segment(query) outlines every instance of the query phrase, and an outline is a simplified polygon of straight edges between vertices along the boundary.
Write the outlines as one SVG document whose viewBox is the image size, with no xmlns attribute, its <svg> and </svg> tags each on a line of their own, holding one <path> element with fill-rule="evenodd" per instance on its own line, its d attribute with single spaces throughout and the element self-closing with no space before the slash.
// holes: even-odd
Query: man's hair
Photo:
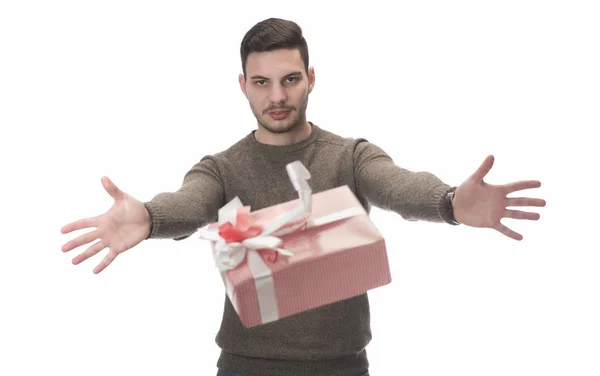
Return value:
<svg viewBox="0 0 600 376">
<path fill-rule="evenodd" d="M 307 44 L 300 27 L 295 22 L 278 18 L 268 18 L 254 25 L 245 35 L 241 43 L 240 50 L 243 74 L 246 76 L 246 63 L 249 54 L 253 52 L 264 52 L 282 49 L 298 49 L 301 55 L 306 72 L 308 73 L 309 60 L 309 56 Z"/>
</svg>

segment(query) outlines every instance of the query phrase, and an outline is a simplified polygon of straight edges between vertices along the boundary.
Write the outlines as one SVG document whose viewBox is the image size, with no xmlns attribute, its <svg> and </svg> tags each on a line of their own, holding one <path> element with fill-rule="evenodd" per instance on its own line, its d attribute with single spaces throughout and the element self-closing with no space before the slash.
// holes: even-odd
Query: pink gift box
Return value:
<svg viewBox="0 0 600 376">
<path fill-rule="evenodd" d="M 263 324 L 362 294 L 372 289 L 389 284 L 391 279 L 385 241 L 352 191 L 346 185 L 334 189 L 312 194 L 312 203 L 308 223 L 338 213 L 354 212 L 348 218 L 335 220 L 331 223 L 309 226 L 277 237 L 283 242 L 280 246 L 293 255 L 278 254 L 268 249 L 252 250 L 245 252 L 243 261 L 231 269 L 220 271 L 227 294 L 243 325 L 249 327 Z M 274 218 L 299 206 L 300 198 L 249 213 L 248 219 L 252 226 L 267 226 Z M 207 227 L 214 232 L 219 226 L 218 222 Z M 212 240 L 213 250 L 216 242 Z"/>
</svg>

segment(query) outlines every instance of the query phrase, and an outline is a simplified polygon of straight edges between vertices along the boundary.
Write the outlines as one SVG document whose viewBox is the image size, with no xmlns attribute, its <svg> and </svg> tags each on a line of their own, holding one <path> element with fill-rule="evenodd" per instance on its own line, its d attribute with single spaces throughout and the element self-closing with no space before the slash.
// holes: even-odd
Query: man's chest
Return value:
<svg viewBox="0 0 600 376">
<path fill-rule="evenodd" d="M 299 198 L 298 193 L 295 189 L 286 170 L 285 163 L 274 163 L 270 165 L 261 165 L 261 168 L 241 168 L 228 176 L 225 186 L 225 194 L 227 202 L 238 196 L 245 205 L 250 205 L 252 210 L 256 210 Z M 310 173 L 311 177 L 308 181 L 313 193 L 335 188 L 341 185 L 353 185 L 351 167 L 332 161 L 300 160 Z"/>
</svg>

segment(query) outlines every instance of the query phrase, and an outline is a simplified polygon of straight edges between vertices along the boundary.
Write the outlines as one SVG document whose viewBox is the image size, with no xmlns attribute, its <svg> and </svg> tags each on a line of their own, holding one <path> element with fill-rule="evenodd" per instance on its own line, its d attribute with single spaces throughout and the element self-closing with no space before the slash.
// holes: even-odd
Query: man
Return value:
<svg viewBox="0 0 600 376">
<path fill-rule="evenodd" d="M 115 201 L 110 210 L 99 216 L 77 220 L 63 227 L 62 233 L 92 227 L 96 229 L 67 242 L 63 247 L 64 252 L 97 241 L 72 261 L 77 265 L 107 247 L 111 250 L 93 272 L 100 273 L 119 255 L 146 239 L 159 238 L 185 239 L 210 222 L 216 221 L 218 209 L 237 196 L 254 210 L 297 198 L 297 194 L 287 177 L 285 165 L 299 159 L 311 173 L 311 186 L 314 193 L 344 185 L 349 186 L 367 210 L 373 205 L 399 214 L 407 220 L 419 220 L 494 229 L 518 241 L 523 237 L 500 223 L 501 218 L 538 220 L 539 214 L 505 208 L 519 206 L 545 206 L 545 200 L 533 198 L 506 198 L 509 193 L 541 186 L 538 181 L 524 181 L 498 186 L 486 184 L 483 179 L 492 166 L 494 160 L 490 155 L 477 170 L 458 187 L 449 186 L 429 172 L 414 172 L 398 167 L 384 151 L 366 140 L 340 137 L 306 120 L 306 110 L 309 96 L 315 84 L 314 68 L 310 67 L 307 44 L 297 23 L 280 19 L 267 19 L 257 24 L 246 33 L 241 44 L 242 73 L 239 77 L 239 84 L 257 120 L 257 129 L 222 152 L 202 158 L 185 176 L 181 188 L 175 192 L 160 193 L 149 202 L 141 202 L 122 191 L 105 176 L 101 183 Z M 353 376 L 368 375 L 368 362 L 365 348 L 371 339 L 368 297 L 363 295 L 253 328 L 242 326 L 229 300 L 226 297 L 222 323 L 216 341 L 222 350 L 218 363 L 218 375 L 265 376 Z"/>
</svg>

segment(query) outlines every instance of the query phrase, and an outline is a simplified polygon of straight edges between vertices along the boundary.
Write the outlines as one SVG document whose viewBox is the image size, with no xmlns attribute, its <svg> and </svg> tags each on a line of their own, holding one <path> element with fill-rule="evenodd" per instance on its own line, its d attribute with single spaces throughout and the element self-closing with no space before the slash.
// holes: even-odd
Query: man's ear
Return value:
<svg viewBox="0 0 600 376">
<path fill-rule="evenodd" d="M 309 88 L 309 93 L 311 93 L 314 87 L 315 83 L 315 76 L 314 67 L 310 67 L 308 72 Z"/>
<path fill-rule="evenodd" d="M 240 87 L 240 88 L 245 96 L 247 96 L 245 85 L 245 78 L 243 74 L 241 73 L 240 72 L 238 79 Z"/>
</svg>

